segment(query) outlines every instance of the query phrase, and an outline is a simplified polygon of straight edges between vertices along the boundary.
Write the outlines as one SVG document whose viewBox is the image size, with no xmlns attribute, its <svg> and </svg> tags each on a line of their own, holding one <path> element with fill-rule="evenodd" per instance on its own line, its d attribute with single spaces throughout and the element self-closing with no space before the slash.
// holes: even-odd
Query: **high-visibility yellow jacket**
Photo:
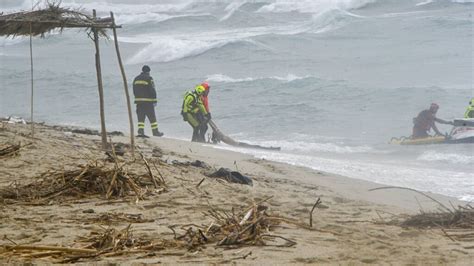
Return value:
<svg viewBox="0 0 474 266">
<path fill-rule="evenodd" d="M 185 95 L 183 101 L 182 109 L 182 113 L 190 113 L 195 114 L 199 112 L 200 112 L 204 115 L 208 114 L 200 96 L 194 91 L 188 91 Z"/>
<path fill-rule="evenodd" d="M 474 118 L 474 105 L 469 105 L 465 113 L 464 117 L 467 118 Z"/>
</svg>

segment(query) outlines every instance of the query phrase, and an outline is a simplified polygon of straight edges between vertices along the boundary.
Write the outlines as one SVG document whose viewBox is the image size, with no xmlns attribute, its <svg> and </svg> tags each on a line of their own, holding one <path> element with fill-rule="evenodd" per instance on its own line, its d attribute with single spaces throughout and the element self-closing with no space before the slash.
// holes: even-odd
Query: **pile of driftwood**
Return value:
<svg viewBox="0 0 474 266">
<path fill-rule="evenodd" d="M 189 225 L 180 226 L 176 225 L 168 227 L 174 232 L 174 239 L 162 239 L 145 236 L 135 236 L 129 225 L 123 229 L 119 230 L 110 227 L 98 232 L 93 230 L 88 236 L 80 237 L 77 241 L 81 247 L 45 246 L 21 245 L 15 243 L 7 245 L 0 245 L 0 256 L 10 257 L 37 258 L 51 258 L 64 263 L 76 262 L 80 260 L 100 259 L 102 257 L 120 256 L 128 254 L 144 254 L 148 257 L 163 255 L 165 251 L 177 251 L 181 250 L 194 251 L 211 244 L 226 248 L 236 248 L 257 245 L 288 247 L 294 246 L 296 242 L 281 236 L 271 234 L 272 230 L 282 222 L 308 228 L 296 221 L 267 213 L 268 207 L 261 204 L 254 204 L 239 212 L 218 210 L 212 208 L 205 214 L 213 219 L 209 226 Z M 179 234 L 176 229 L 181 229 L 185 233 Z"/>
<path fill-rule="evenodd" d="M 137 253 L 145 253 L 162 250 L 169 248 L 177 247 L 178 242 L 171 240 L 156 240 L 152 241 L 144 238 L 135 237 L 131 229 L 131 224 L 123 229 L 119 230 L 112 228 L 105 229 L 100 232 L 91 232 L 87 237 L 81 237 L 78 241 L 83 245 L 80 248 L 57 246 L 11 245 L 4 245 L 0 246 L 0 255 L 5 257 L 40 258 L 51 258 L 56 260 L 57 262 L 66 263 L 76 262 L 82 259 L 100 259 L 100 257 L 109 257 Z"/>
<path fill-rule="evenodd" d="M 229 248 L 234 248 L 252 245 L 271 245 L 283 247 L 291 247 L 297 243 L 281 236 L 269 234 L 280 222 L 289 223 L 307 228 L 307 226 L 299 224 L 297 221 L 268 214 L 266 205 L 255 204 L 236 214 L 234 208 L 230 213 L 223 210 L 210 209 L 206 214 L 215 220 L 208 226 L 181 227 L 185 230 L 184 234 L 178 235 L 174 229 L 174 227 L 170 227 L 174 232 L 176 240 L 181 241 L 187 246 L 189 250 L 194 250 L 203 245 L 214 243 L 218 246 Z M 277 239 L 282 240 L 284 243 L 269 243 Z"/>
<path fill-rule="evenodd" d="M 454 241 L 461 241 L 474 242 L 474 207 L 470 205 L 460 206 L 453 210 L 447 209 L 443 211 L 439 212 L 423 213 L 416 215 L 410 217 L 401 223 L 402 227 L 430 228 L 438 228 L 450 239 Z"/>
<path fill-rule="evenodd" d="M 14 183 L 7 187 L 0 190 L 0 199 L 8 199 L 16 201 L 34 202 L 41 202 L 48 201 L 60 198 L 79 198 L 93 196 L 101 196 L 107 199 L 125 197 L 133 195 L 138 199 L 142 199 L 147 192 L 150 192 L 149 186 L 164 192 L 166 186 L 163 178 L 156 178 L 153 174 L 147 162 L 143 159 L 148 172 L 145 174 L 138 174 L 127 171 L 126 163 L 119 164 L 117 160 L 112 166 L 110 163 L 98 161 L 84 165 L 79 165 L 77 169 L 64 171 L 59 170 L 55 171 L 50 171 L 38 177 L 35 182 L 25 185 L 21 185 Z"/>
<path fill-rule="evenodd" d="M 19 151 L 22 147 L 21 144 L 0 144 L 0 158 L 4 158 L 17 155 Z"/>
<path fill-rule="evenodd" d="M 448 211 L 448 210 L 440 212 L 423 213 L 416 215 L 412 216 L 400 224 L 404 227 L 429 228 L 428 227 L 454 228 L 465 229 L 474 229 L 474 207 L 468 205 L 466 206 L 460 206 L 453 211 Z"/>
</svg>

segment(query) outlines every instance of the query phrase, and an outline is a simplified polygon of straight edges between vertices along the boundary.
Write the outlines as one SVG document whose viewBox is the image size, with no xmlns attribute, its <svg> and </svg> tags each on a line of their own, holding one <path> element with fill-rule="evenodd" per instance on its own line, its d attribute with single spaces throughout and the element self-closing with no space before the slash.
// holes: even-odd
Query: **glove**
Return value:
<svg viewBox="0 0 474 266">
<path fill-rule="evenodd" d="M 183 121 L 187 121 L 187 118 L 186 113 L 182 112 L 181 111 L 182 118 L 183 116 Z"/>
<path fill-rule="evenodd" d="M 207 120 L 211 120 L 212 119 L 211 114 L 212 113 L 209 113 L 207 115 L 206 114 Z"/>
</svg>

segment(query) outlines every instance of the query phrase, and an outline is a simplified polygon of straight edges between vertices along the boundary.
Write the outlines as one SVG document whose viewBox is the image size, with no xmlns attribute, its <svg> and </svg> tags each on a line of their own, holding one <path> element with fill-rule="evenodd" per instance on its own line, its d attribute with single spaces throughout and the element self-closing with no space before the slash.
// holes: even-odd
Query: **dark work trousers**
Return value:
<svg viewBox="0 0 474 266">
<path fill-rule="evenodd" d="M 207 120 L 202 113 L 198 113 L 197 112 L 196 117 L 199 122 L 199 125 L 197 131 L 197 140 L 195 141 L 202 142 L 206 142 L 205 135 L 205 134 L 208 129 L 207 123 L 209 122 Z M 193 137 L 195 133 L 193 131 Z"/>
<path fill-rule="evenodd" d="M 140 102 L 138 103 L 137 104 L 137 109 L 136 109 L 138 121 L 138 129 L 139 133 L 143 133 L 145 126 L 145 119 L 147 116 L 149 120 L 151 125 L 152 130 L 157 130 L 158 128 L 158 124 L 157 124 L 154 106 L 155 105 L 151 102 Z"/>
</svg>

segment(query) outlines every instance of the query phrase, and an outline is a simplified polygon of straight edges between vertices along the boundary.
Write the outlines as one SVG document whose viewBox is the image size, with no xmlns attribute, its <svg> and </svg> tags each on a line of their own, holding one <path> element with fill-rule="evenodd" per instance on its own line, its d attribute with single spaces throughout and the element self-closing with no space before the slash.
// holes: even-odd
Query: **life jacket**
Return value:
<svg viewBox="0 0 474 266">
<path fill-rule="evenodd" d="M 202 112 L 205 116 L 207 113 L 200 96 L 195 93 L 197 92 L 192 91 L 188 91 L 184 96 L 181 114 L 188 113 L 197 114 L 195 113 Z"/>
<path fill-rule="evenodd" d="M 464 116 L 466 118 L 474 118 L 474 105 L 469 105 L 467 109 Z"/>
<path fill-rule="evenodd" d="M 136 77 L 135 78 L 133 82 L 133 91 L 135 98 L 135 103 L 140 103 L 147 102 L 156 103 L 157 101 L 156 96 L 156 92 L 154 83 L 153 78 L 148 74 L 150 73 L 142 72 L 141 74 Z"/>
</svg>

